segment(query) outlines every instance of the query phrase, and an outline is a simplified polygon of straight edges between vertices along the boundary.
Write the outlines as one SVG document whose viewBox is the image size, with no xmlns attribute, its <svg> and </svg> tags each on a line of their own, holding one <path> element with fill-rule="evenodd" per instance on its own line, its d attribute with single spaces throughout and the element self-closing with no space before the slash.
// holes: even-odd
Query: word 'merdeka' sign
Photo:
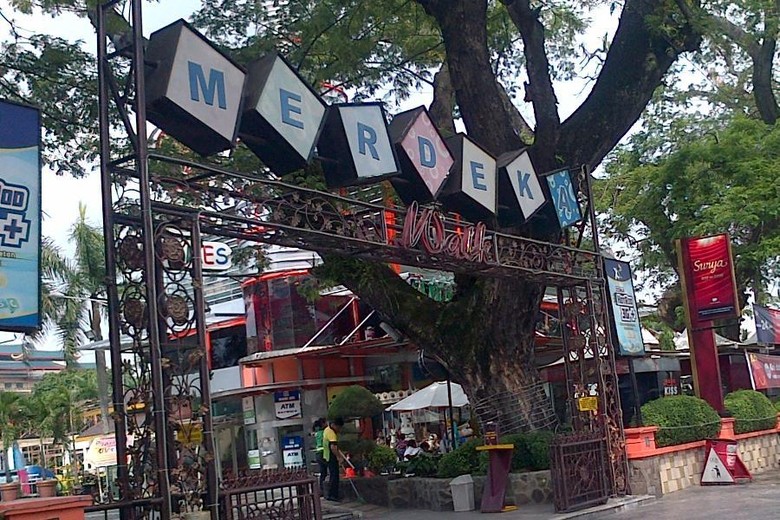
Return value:
<svg viewBox="0 0 780 520">
<path fill-rule="evenodd" d="M 490 219 L 500 212 L 511 218 L 530 219 L 549 199 L 553 202 L 560 225 L 566 227 L 583 219 L 569 171 L 561 170 L 549 175 L 543 186 L 527 152 L 520 150 L 494 157 L 465 135 L 457 135 L 445 140 L 422 107 L 396 115 L 389 126 L 381 103 L 339 103 L 327 106 L 319 95 L 282 56 L 272 54 L 252 62 L 244 69 L 219 50 L 182 19 L 150 35 L 147 50 L 147 109 L 149 120 L 168 134 L 202 155 L 211 155 L 231 148 L 239 137 L 275 174 L 283 175 L 305 167 L 315 156 L 320 160 L 328 187 L 335 188 L 378 182 L 389 178 L 404 204 L 440 201 L 446 209 L 476 220 Z"/>
</svg>

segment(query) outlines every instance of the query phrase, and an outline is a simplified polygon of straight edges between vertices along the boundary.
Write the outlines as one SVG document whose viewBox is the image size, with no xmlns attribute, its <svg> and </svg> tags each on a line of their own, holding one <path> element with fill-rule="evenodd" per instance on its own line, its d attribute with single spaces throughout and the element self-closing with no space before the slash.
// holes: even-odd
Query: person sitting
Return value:
<svg viewBox="0 0 780 520">
<path fill-rule="evenodd" d="M 412 439 L 412 440 L 407 441 L 407 445 L 404 451 L 403 456 L 403 460 L 407 461 L 412 459 L 418 455 L 422 451 L 417 445 L 416 440 Z"/>
<path fill-rule="evenodd" d="M 422 453 L 431 453 L 431 448 L 430 444 L 426 441 L 423 441 L 420 445 L 419 447 Z"/>
</svg>

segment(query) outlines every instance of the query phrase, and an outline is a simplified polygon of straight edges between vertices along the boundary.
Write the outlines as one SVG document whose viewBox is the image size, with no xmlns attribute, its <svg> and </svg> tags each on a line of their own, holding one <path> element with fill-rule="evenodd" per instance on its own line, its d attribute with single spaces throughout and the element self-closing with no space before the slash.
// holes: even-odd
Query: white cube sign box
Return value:
<svg viewBox="0 0 780 520">
<path fill-rule="evenodd" d="M 447 140 L 447 144 L 453 153 L 455 161 L 448 180 L 440 197 L 446 209 L 459 213 L 472 220 L 488 219 L 496 214 L 497 181 L 496 161 L 492 156 L 463 134 L 459 134 Z"/>
<path fill-rule="evenodd" d="M 381 103 L 334 104 L 328 108 L 325 125 L 318 144 L 318 154 L 321 159 L 326 181 L 329 187 L 341 187 L 360 184 L 375 183 L 397 174 L 399 169 L 394 150 L 387 129 L 385 115 Z"/>
<path fill-rule="evenodd" d="M 508 217 L 515 218 L 519 216 L 525 219 L 529 218 L 547 201 L 527 150 L 521 150 L 502 155 L 498 161 L 499 189 L 499 211 Z"/>
<path fill-rule="evenodd" d="M 148 119 L 160 129 L 195 151 L 203 155 L 209 155 L 228 149 L 234 144 L 237 133 L 245 74 L 242 68 L 221 52 L 182 19 L 150 35 L 146 57 L 152 65 L 147 72 L 147 105 Z"/>
<path fill-rule="evenodd" d="M 242 141 L 276 174 L 283 175 L 304 167 L 312 157 L 324 118 L 326 106 L 314 90 L 297 73 L 284 58 L 276 53 L 249 64 L 247 86 L 244 96 L 243 112 L 239 135 Z"/>
<path fill-rule="evenodd" d="M 452 154 L 423 106 L 395 115 L 389 129 L 391 139 L 396 149 L 401 169 L 401 174 L 390 179 L 400 198 L 408 205 L 415 201 L 423 203 L 434 200 L 448 176 L 454 161 Z"/>
</svg>

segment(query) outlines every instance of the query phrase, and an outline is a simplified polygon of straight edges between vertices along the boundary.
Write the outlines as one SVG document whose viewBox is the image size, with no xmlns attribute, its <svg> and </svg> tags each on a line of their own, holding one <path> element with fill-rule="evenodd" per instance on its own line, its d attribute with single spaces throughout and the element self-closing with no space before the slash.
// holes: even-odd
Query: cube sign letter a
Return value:
<svg viewBox="0 0 780 520">
<path fill-rule="evenodd" d="M 243 142 L 276 174 L 283 175 L 302 168 L 311 160 L 324 118 L 326 106 L 320 98 L 283 57 L 274 53 L 252 63 L 248 67 L 249 73 L 244 98 L 244 108 L 239 135 Z"/>
<path fill-rule="evenodd" d="M 233 147 L 237 133 L 245 74 L 242 68 L 217 49 L 182 19 L 150 35 L 146 58 L 155 65 L 148 68 L 146 74 L 148 119 L 169 135 L 202 155 L 210 155 Z"/>
<path fill-rule="evenodd" d="M 424 107 L 419 107 L 395 116 L 389 128 L 391 138 L 398 154 L 401 168 L 401 175 L 390 179 L 398 195 L 408 206 L 412 201 L 428 202 L 434 199 L 447 178 L 454 161 L 453 156 Z"/>
<path fill-rule="evenodd" d="M 561 228 L 567 227 L 581 220 L 582 217 L 571 179 L 569 170 L 562 170 L 550 174 L 546 177 Z"/>
<path fill-rule="evenodd" d="M 337 187 L 378 182 L 398 173 L 399 167 L 386 125 L 385 115 L 380 103 L 366 103 L 362 104 L 340 104 L 329 107 L 323 134 L 318 143 L 318 151 L 321 158 L 327 183 L 331 187 Z"/>
</svg>

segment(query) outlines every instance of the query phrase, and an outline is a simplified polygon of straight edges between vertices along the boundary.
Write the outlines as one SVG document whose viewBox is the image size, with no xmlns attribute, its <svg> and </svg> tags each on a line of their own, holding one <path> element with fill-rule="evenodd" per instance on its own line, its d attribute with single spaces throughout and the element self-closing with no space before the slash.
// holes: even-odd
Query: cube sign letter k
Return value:
<svg viewBox="0 0 780 520">
<path fill-rule="evenodd" d="M 517 174 L 519 182 L 519 191 L 521 197 L 526 197 L 532 200 L 534 199 L 533 194 L 530 187 L 529 182 L 531 175 L 530 173 L 524 173 L 517 169 Z"/>
<path fill-rule="evenodd" d="M 203 96 L 203 101 L 210 106 L 214 106 L 214 98 L 216 93 L 219 109 L 227 110 L 224 73 L 221 71 L 213 69 L 209 69 L 209 73 L 208 80 L 206 79 L 203 68 L 200 64 L 188 60 L 188 70 L 190 93 L 191 100 L 197 102 L 201 102 L 200 93 L 202 90 Z"/>
</svg>

